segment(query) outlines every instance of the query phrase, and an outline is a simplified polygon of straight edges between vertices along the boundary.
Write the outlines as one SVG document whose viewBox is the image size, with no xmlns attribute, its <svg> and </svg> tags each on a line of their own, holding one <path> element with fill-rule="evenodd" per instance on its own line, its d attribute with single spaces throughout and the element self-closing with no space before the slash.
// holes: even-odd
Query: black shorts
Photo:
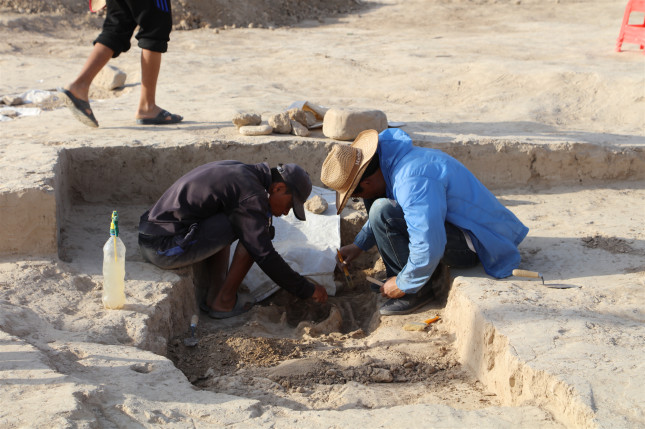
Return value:
<svg viewBox="0 0 645 429">
<path fill-rule="evenodd" d="M 113 58 L 118 57 L 120 53 L 128 51 L 130 47 L 130 40 L 136 27 L 140 26 L 136 36 L 140 48 L 163 53 L 167 51 L 169 37 L 172 27 L 172 17 L 170 0 L 107 0 L 107 14 L 101 33 L 94 42 L 103 44 L 114 51 Z"/>
</svg>

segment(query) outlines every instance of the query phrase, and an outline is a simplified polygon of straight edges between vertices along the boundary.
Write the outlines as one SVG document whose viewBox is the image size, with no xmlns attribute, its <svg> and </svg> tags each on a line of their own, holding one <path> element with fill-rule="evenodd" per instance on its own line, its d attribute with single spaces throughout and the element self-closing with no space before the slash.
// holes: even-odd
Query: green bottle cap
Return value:
<svg viewBox="0 0 645 429">
<path fill-rule="evenodd" d="M 112 219 L 110 227 L 110 235 L 113 236 L 117 236 L 117 238 L 119 234 L 118 225 L 118 214 L 116 210 L 112 212 Z"/>
</svg>

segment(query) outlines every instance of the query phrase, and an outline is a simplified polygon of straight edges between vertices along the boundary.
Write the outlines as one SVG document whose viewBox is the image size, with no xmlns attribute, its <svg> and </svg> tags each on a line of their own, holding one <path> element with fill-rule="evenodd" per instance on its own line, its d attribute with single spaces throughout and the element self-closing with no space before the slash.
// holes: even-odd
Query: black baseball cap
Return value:
<svg viewBox="0 0 645 429">
<path fill-rule="evenodd" d="M 312 189 L 312 184 L 308 173 L 301 167 L 296 164 L 290 163 L 292 164 L 278 164 L 277 169 L 286 184 L 292 192 L 293 198 L 293 210 L 294 214 L 300 221 L 306 221 L 304 205 L 310 194 Z"/>
</svg>

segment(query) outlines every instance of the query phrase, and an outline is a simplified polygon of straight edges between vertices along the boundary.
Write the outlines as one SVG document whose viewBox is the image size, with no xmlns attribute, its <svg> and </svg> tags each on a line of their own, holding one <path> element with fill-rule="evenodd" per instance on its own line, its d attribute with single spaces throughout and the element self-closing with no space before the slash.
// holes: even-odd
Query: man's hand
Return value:
<svg viewBox="0 0 645 429">
<path fill-rule="evenodd" d="M 351 261 L 358 257 L 363 251 L 359 247 L 352 243 L 352 244 L 347 245 L 340 248 L 339 251 L 345 263 L 345 264 L 341 263 L 337 257 L 337 267 L 342 271 L 344 266 L 349 267 Z"/>
<path fill-rule="evenodd" d="M 313 300 L 318 303 L 322 303 L 321 304 L 326 302 L 328 297 L 326 290 L 323 286 L 319 285 L 315 285 L 315 290 L 312 296 Z"/>
<path fill-rule="evenodd" d="M 390 298 L 400 298 L 406 294 L 398 288 L 396 284 L 396 275 L 388 279 L 381 288 L 381 292 L 383 296 Z"/>
</svg>

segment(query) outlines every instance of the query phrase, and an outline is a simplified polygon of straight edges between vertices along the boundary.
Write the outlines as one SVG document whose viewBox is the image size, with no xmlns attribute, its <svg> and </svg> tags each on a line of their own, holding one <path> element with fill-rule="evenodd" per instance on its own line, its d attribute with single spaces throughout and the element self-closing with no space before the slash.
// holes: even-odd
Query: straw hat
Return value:
<svg viewBox="0 0 645 429">
<path fill-rule="evenodd" d="M 361 132 L 350 146 L 339 144 L 335 144 L 322 165 L 321 180 L 325 185 L 337 191 L 336 194 L 336 200 L 337 214 L 341 213 L 348 199 L 358 185 L 358 182 L 376 152 L 378 145 L 378 132 L 375 130 L 366 130 Z"/>
</svg>

